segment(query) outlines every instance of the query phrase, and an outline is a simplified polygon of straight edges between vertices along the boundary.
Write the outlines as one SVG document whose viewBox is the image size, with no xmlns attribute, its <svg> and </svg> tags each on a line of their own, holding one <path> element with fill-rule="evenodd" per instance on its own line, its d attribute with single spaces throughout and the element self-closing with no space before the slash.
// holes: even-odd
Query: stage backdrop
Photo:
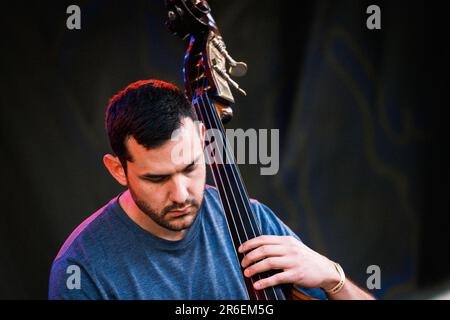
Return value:
<svg viewBox="0 0 450 320">
<path fill-rule="evenodd" d="M 272 208 L 313 249 L 341 263 L 348 275 L 364 288 L 369 265 L 378 265 L 381 270 L 381 289 L 371 291 L 379 298 L 407 298 L 445 282 L 449 276 L 447 208 L 449 172 L 448 141 L 443 138 L 445 118 L 443 111 L 448 105 L 448 51 L 444 51 L 444 42 L 449 40 L 442 1 L 368 1 L 332 0 L 291 2 L 270 0 L 228 0 L 210 2 L 231 55 L 249 64 L 248 76 L 238 80 L 249 96 L 236 96 L 235 117 L 229 128 L 280 129 L 280 170 L 276 176 L 260 176 L 259 165 L 241 165 L 241 171 L 250 195 Z M 165 13 L 162 1 L 46 1 L 10 2 L 2 6 L 1 33 L 1 104 L 0 125 L 2 182 L 0 225 L 0 298 L 46 298 L 50 266 L 64 240 L 77 225 L 122 190 L 102 165 L 102 157 L 109 149 L 104 128 L 104 112 L 109 98 L 128 84 L 139 79 L 159 78 L 182 86 L 182 60 L 187 43 L 169 34 L 164 26 Z M 382 11 L 382 30 L 368 30 L 366 9 L 371 4 L 378 4 Z M 67 8 L 72 3 L 81 7 L 81 30 L 66 29 Z"/>
</svg>

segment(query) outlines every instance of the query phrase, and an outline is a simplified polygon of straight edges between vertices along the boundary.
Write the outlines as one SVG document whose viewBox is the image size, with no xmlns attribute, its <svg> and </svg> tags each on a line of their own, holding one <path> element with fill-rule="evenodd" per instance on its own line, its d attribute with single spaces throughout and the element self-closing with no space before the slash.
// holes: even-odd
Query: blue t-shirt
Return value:
<svg viewBox="0 0 450 320">
<path fill-rule="evenodd" d="M 50 276 L 49 291 L 49 299 L 184 299 L 233 300 L 248 299 L 242 273 L 222 209 L 218 192 L 215 188 L 206 185 L 204 202 L 195 221 L 182 240 L 172 241 L 159 238 L 146 231 L 129 218 L 119 204 L 118 196 L 82 223 L 65 242 L 53 263 Z M 281 222 L 269 208 L 255 200 L 250 200 L 264 234 L 296 236 L 285 224 Z M 305 289 L 304 292 L 320 299 L 326 299 L 325 295 L 321 289 Z"/>
</svg>

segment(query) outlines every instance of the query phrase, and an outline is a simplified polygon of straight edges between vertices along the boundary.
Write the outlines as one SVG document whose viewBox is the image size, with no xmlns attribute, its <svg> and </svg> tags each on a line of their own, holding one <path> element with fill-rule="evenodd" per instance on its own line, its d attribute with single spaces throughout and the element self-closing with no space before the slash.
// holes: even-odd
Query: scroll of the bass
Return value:
<svg viewBox="0 0 450 320">
<path fill-rule="evenodd" d="M 231 106 L 235 103 L 230 87 L 245 95 L 245 92 L 232 77 L 243 76 L 247 70 L 247 65 L 242 62 L 235 61 L 228 52 L 224 41 L 214 20 L 211 15 L 211 10 L 208 3 L 203 0 L 166 0 L 167 16 L 166 24 L 170 31 L 184 39 L 189 39 L 189 44 L 184 60 L 183 72 L 186 94 L 191 101 L 199 120 L 203 122 L 206 129 L 212 129 L 216 132 L 220 132 L 220 136 L 214 139 L 220 139 L 225 152 L 214 152 L 211 171 L 218 190 L 237 257 L 240 262 L 244 257 L 237 249 L 244 242 L 252 238 L 262 235 L 261 227 L 253 211 L 248 195 L 237 166 L 228 148 L 223 125 L 231 119 L 233 114 Z M 266 272 L 250 278 L 243 276 L 247 290 L 249 299 L 256 300 L 282 300 L 286 299 L 301 300 L 316 300 L 298 291 L 291 285 L 276 286 L 262 290 L 255 290 L 252 284 L 256 281 L 271 276 L 275 272 Z"/>
</svg>

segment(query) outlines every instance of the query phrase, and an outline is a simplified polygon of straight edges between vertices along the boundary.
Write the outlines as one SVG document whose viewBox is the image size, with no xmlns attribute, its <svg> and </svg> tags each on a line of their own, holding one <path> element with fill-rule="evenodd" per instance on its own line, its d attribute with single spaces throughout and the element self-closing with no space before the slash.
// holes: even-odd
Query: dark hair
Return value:
<svg viewBox="0 0 450 320">
<path fill-rule="evenodd" d="M 133 161 L 126 147 L 126 139 L 133 137 L 141 145 L 149 149 L 158 147 L 164 144 L 171 136 L 173 131 L 179 128 L 181 124 L 181 120 L 186 117 L 196 120 L 196 115 L 191 105 L 184 94 L 175 85 L 159 80 L 143 80 L 132 83 L 122 91 L 111 98 L 106 113 L 106 128 L 112 150 L 119 159 L 126 171 L 126 161 Z"/>
</svg>

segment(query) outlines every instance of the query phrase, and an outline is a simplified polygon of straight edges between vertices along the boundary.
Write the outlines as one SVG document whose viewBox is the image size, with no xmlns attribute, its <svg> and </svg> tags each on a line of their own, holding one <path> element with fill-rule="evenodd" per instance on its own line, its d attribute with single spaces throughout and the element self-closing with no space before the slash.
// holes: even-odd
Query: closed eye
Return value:
<svg viewBox="0 0 450 320">
<path fill-rule="evenodd" d="M 145 177 L 142 179 L 155 183 L 160 183 L 164 182 L 168 180 L 170 176 L 154 176 L 150 177 Z"/>
<path fill-rule="evenodd" d="M 154 183 L 163 183 L 167 181 L 171 178 L 171 175 L 160 175 L 147 174 L 140 176 L 141 179 Z M 199 157 L 190 164 L 183 169 L 181 173 L 188 174 L 192 172 L 196 169 L 199 162 Z"/>
<path fill-rule="evenodd" d="M 195 170 L 196 166 L 196 163 L 195 165 L 194 163 L 190 165 L 183 170 L 184 173 L 189 173 Z"/>
</svg>

